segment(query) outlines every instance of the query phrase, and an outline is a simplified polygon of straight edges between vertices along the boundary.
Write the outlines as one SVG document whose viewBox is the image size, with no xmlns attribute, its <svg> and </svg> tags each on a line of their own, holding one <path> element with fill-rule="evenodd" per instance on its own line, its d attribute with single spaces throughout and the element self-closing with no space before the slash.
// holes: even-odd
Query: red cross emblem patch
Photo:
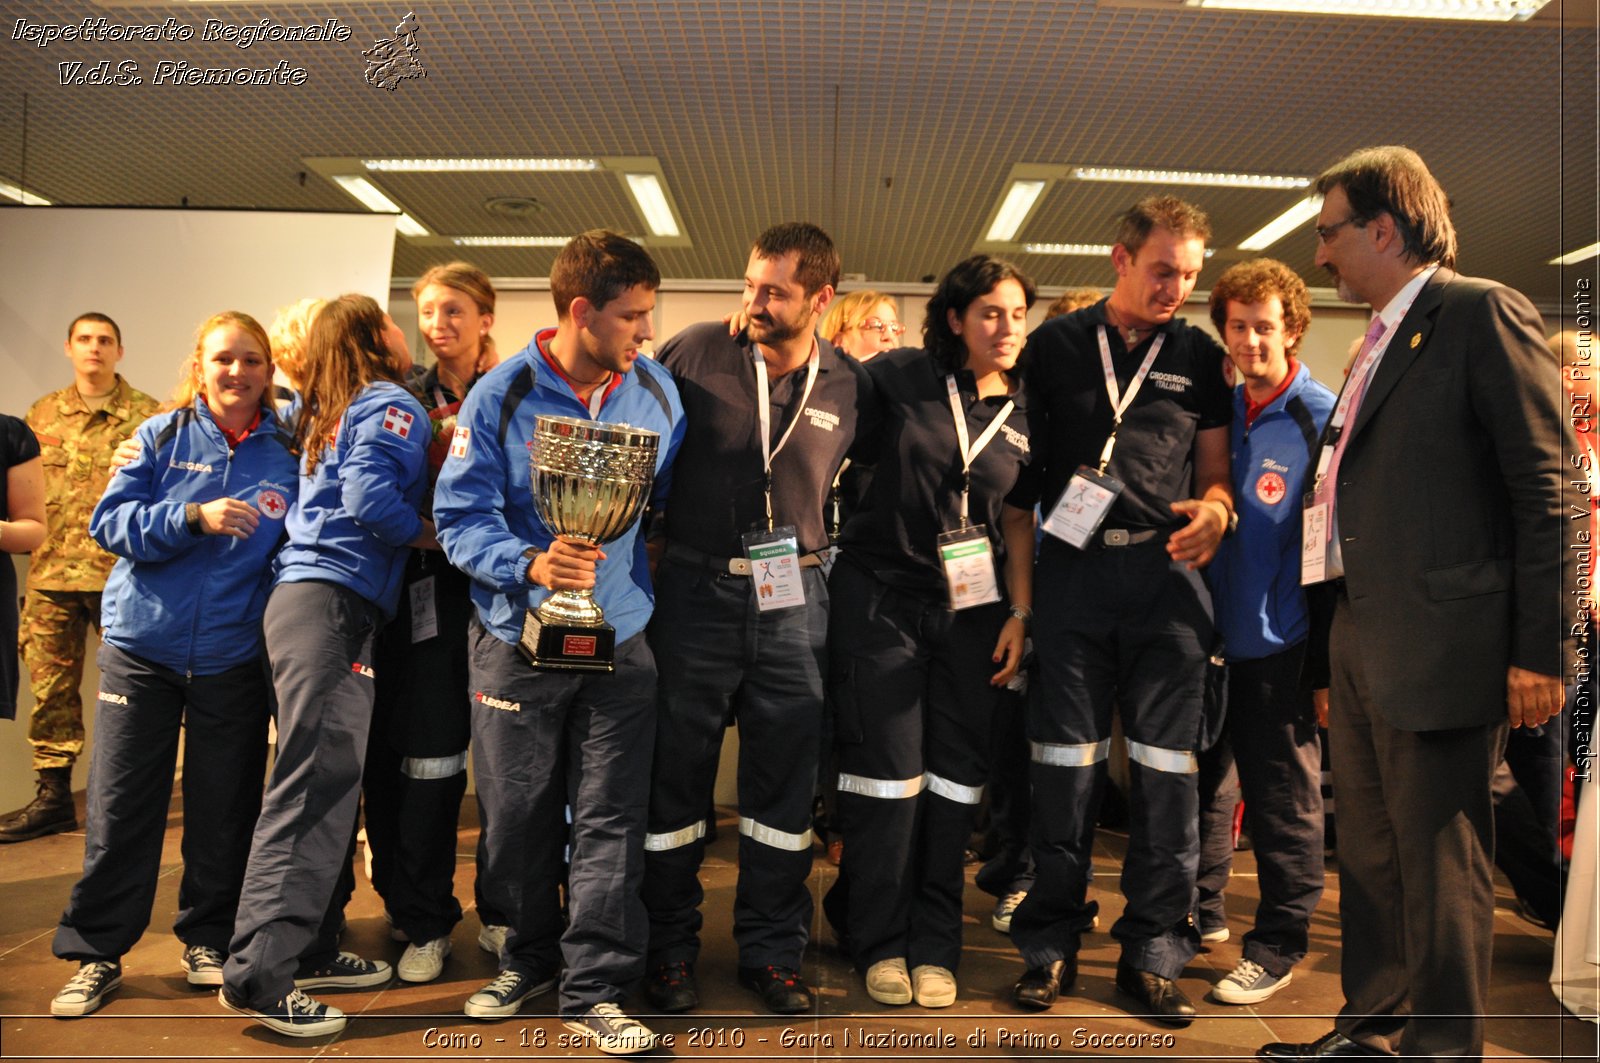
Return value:
<svg viewBox="0 0 1600 1063">
<path fill-rule="evenodd" d="M 399 436 L 404 439 L 409 437 L 414 418 L 412 414 L 393 406 L 388 406 L 385 412 L 382 424 L 383 429 Z"/>
<path fill-rule="evenodd" d="M 1276 505 L 1283 499 L 1286 493 L 1286 484 L 1282 476 L 1275 472 L 1269 471 L 1262 474 L 1258 479 L 1255 486 L 1255 491 L 1260 501 L 1268 505 Z"/>
<path fill-rule="evenodd" d="M 259 511 L 271 519 L 282 519 L 287 512 L 287 501 L 281 493 L 275 490 L 267 489 L 258 493 L 256 500 L 256 506 Z"/>
</svg>

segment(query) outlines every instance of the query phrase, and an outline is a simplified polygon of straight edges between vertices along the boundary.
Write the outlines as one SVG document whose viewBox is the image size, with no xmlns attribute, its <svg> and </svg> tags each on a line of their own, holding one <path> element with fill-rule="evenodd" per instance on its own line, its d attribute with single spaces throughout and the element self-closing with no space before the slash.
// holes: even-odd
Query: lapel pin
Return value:
<svg viewBox="0 0 1600 1063">
<path fill-rule="evenodd" d="M 1419 347 L 1422 340 L 1422 336 L 1420 332 L 1413 334 L 1410 340 L 1410 348 L 1415 349 Z"/>
</svg>

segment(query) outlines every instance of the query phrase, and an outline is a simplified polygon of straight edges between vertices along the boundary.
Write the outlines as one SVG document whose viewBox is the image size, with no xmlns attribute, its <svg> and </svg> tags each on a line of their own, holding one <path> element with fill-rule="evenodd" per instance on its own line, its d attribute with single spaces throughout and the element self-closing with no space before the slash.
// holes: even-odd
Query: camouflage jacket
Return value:
<svg viewBox="0 0 1600 1063">
<path fill-rule="evenodd" d="M 101 592 L 116 558 L 99 547 L 88 535 L 89 520 L 111 476 L 110 460 L 118 444 L 131 436 L 139 424 L 158 410 L 159 401 L 131 387 L 119 374 L 113 395 L 103 410 L 91 411 L 73 385 L 47 395 L 33 404 L 25 418 L 39 440 L 46 489 L 47 535 L 44 543 L 32 553 L 27 582 L 28 589 Z"/>
</svg>

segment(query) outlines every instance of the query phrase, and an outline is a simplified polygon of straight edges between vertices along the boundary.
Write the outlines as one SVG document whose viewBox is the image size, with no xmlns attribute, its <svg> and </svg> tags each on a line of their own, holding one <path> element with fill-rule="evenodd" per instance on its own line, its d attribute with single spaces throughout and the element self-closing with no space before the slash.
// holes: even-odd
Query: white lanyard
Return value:
<svg viewBox="0 0 1600 1063">
<path fill-rule="evenodd" d="M 967 527 L 969 519 L 970 470 L 973 462 L 998 433 L 1015 406 L 1014 400 L 1008 400 L 975 442 L 969 445 L 969 436 L 965 411 L 961 405 L 958 386 L 954 375 L 950 374 L 946 376 L 948 394 L 963 464 L 963 482 L 960 504 L 960 519 L 962 527 Z"/>
<path fill-rule="evenodd" d="M 1113 426 L 1100 455 L 1099 472 L 1104 473 L 1110 459 L 1124 412 L 1130 407 L 1146 378 L 1164 343 L 1165 333 L 1159 333 L 1154 337 L 1150 350 L 1130 383 L 1126 395 L 1122 394 L 1117 382 L 1108 341 L 1106 327 L 1098 326 L 1098 340 L 1107 391 L 1113 414 Z"/>
<path fill-rule="evenodd" d="M 807 365 L 807 380 L 795 414 L 775 446 L 770 442 L 771 412 L 766 363 L 759 349 L 753 346 L 752 351 L 757 381 L 757 408 L 764 467 L 766 512 L 769 531 L 773 526 L 772 497 L 772 462 L 784 447 L 797 424 L 805 413 L 805 405 L 814 386 L 820 368 L 820 357 L 815 338 L 813 338 L 812 352 Z"/>
</svg>

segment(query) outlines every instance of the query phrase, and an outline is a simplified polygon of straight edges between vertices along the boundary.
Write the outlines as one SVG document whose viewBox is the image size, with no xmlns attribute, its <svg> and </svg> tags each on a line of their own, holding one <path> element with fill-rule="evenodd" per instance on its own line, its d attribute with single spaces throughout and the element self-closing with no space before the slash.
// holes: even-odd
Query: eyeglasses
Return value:
<svg viewBox="0 0 1600 1063">
<path fill-rule="evenodd" d="M 864 331 L 875 331 L 885 338 L 898 338 L 905 333 L 905 327 L 897 322 L 885 322 L 877 318 L 868 318 L 861 322 L 858 327 Z"/>
<path fill-rule="evenodd" d="M 1334 234 L 1344 227 L 1354 224 L 1364 226 L 1365 222 L 1359 222 L 1352 216 L 1328 226 L 1315 226 L 1314 230 L 1317 240 L 1322 243 L 1326 243 Z"/>
</svg>

